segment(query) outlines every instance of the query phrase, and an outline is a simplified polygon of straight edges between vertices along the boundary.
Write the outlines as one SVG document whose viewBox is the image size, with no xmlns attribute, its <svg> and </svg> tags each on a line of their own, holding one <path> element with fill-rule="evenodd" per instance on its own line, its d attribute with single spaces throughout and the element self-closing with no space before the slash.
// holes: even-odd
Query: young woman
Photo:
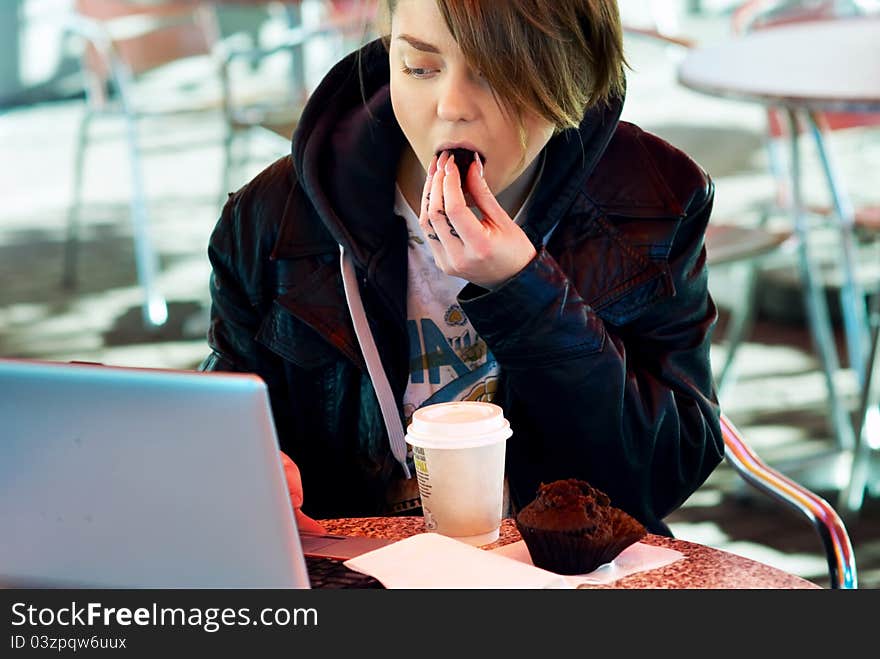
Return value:
<svg viewBox="0 0 880 659">
<path fill-rule="evenodd" d="M 294 504 L 302 527 L 320 528 L 311 518 L 419 512 L 418 492 L 402 432 L 414 409 L 428 403 L 464 399 L 489 400 L 503 407 L 514 431 L 505 462 L 513 510 L 532 499 L 540 482 L 576 477 L 592 483 L 653 532 L 669 533 L 662 519 L 699 487 L 724 455 L 708 353 L 716 311 L 708 293 L 703 239 L 714 192 L 708 176 L 681 151 L 619 119 L 624 89 L 622 36 L 615 0 L 388 0 L 381 3 L 385 36 L 339 62 L 315 90 L 294 136 L 292 154 L 274 163 L 230 198 L 211 238 L 212 353 L 203 368 L 254 372 L 267 381 Z"/>
</svg>

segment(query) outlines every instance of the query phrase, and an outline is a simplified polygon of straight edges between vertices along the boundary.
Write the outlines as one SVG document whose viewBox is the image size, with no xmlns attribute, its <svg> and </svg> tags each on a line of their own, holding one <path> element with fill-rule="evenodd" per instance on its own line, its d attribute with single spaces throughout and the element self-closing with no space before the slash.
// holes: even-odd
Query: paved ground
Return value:
<svg viewBox="0 0 880 659">
<path fill-rule="evenodd" d="M 200 119 L 153 120 L 142 123 L 152 233 L 161 257 L 160 285 L 170 301 L 170 322 L 159 332 L 146 332 L 141 324 L 127 206 L 129 187 L 121 124 L 111 119 L 95 127 L 96 140 L 87 159 L 78 285 L 71 291 L 60 286 L 65 220 L 71 196 L 75 132 L 82 108 L 78 100 L 8 110 L 0 115 L 0 180 L 5 181 L 0 223 L 0 355 L 101 361 L 109 364 L 191 368 L 206 355 L 208 261 L 204 250 L 225 193 L 221 188 L 220 116 L 213 112 Z M 794 461 L 833 449 L 824 413 L 825 393 L 799 312 L 798 294 L 783 266 L 765 281 L 762 319 L 737 358 L 739 378 L 723 398 L 724 409 L 769 463 L 795 476 Z M 752 222 L 756 207 L 771 196 L 772 187 L 767 176 L 761 137 L 763 117 L 759 108 L 696 95 L 675 87 L 674 54 L 641 44 L 631 44 L 630 55 L 633 67 L 624 117 L 660 134 L 692 154 L 713 176 L 717 185 L 716 218 Z M 819 540 L 809 523 L 748 490 L 726 465 L 722 465 L 694 497 L 669 519 L 676 535 L 762 560 L 827 585 L 827 572 Z M 847 520 L 864 587 L 880 587 L 880 506 L 874 493 L 859 517 Z M 864 181 L 870 162 L 878 172 L 880 145 L 877 135 L 856 135 L 834 140 L 848 181 Z M 287 151 L 287 143 L 267 134 L 251 140 L 249 163 L 236 172 L 232 180 L 242 184 L 265 164 Z M 720 271 L 712 273 L 712 288 L 721 306 L 739 292 L 732 278 Z M 865 244 L 863 258 L 867 270 L 880 261 L 875 247 Z M 820 198 L 822 189 L 815 174 L 808 175 L 808 192 Z M 855 187 L 856 199 L 876 193 L 876 185 Z M 851 372 L 840 373 L 844 389 L 853 393 Z M 713 359 L 719 363 L 724 353 L 720 330 Z M 704 33 L 717 38 L 719 25 L 712 23 Z"/>
</svg>

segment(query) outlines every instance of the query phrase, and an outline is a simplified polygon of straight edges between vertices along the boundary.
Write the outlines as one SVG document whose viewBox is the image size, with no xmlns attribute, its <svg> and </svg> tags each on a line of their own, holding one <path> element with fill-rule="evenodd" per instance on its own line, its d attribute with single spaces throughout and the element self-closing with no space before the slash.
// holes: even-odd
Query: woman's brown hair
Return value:
<svg viewBox="0 0 880 659">
<path fill-rule="evenodd" d="M 588 108 L 624 93 L 624 61 L 622 32 L 616 0 L 435 0 L 447 27 L 471 66 L 483 75 L 502 107 L 510 110 L 519 119 L 527 112 L 535 113 L 552 123 L 558 132 L 566 128 L 578 126 Z M 391 20 L 398 0 L 380 0 L 378 30 L 388 48 Z"/>
</svg>

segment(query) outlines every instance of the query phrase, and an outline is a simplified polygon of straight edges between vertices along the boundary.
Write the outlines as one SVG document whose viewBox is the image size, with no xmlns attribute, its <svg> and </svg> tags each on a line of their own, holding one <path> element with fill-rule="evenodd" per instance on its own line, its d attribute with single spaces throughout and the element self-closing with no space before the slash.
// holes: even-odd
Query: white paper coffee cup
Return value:
<svg viewBox="0 0 880 659">
<path fill-rule="evenodd" d="M 406 436 L 407 442 L 413 446 L 417 479 L 427 529 L 476 545 L 489 544 L 498 538 L 502 515 L 506 440 L 511 436 L 512 431 L 499 406 L 486 402 L 464 401 L 429 405 L 415 411 Z"/>
</svg>

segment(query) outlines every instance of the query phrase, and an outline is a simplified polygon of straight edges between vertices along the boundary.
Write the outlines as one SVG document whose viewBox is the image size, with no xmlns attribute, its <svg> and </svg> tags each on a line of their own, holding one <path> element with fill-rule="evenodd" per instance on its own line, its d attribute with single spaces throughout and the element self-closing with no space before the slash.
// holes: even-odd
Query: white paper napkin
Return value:
<svg viewBox="0 0 880 659">
<path fill-rule="evenodd" d="M 576 588 L 580 585 L 608 583 L 627 575 L 667 565 L 683 557 L 679 551 L 638 543 L 630 546 L 613 561 L 586 575 L 560 575 L 534 566 L 524 542 L 520 541 L 489 551 L 484 550 L 436 533 L 422 533 L 361 555 L 344 562 L 349 568 L 368 574 L 379 580 L 387 588 L 482 588 L 487 589 L 510 588 Z"/>
<path fill-rule="evenodd" d="M 570 584 L 559 575 L 490 551 L 484 550 L 436 533 L 421 533 L 345 561 L 345 565 L 352 569 L 368 574 L 379 580 L 387 588 L 482 588 L 487 589 L 510 588 L 572 588 Z"/>
<path fill-rule="evenodd" d="M 613 561 L 603 564 L 590 573 L 579 575 L 560 575 L 573 588 L 583 585 L 607 584 L 629 575 L 662 567 L 684 558 L 684 554 L 676 550 L 637 542 L 624 549 Z M 532 566 L 532 560 L 523 540 L 491 550 L 492 552 Z"/>
</svg>

